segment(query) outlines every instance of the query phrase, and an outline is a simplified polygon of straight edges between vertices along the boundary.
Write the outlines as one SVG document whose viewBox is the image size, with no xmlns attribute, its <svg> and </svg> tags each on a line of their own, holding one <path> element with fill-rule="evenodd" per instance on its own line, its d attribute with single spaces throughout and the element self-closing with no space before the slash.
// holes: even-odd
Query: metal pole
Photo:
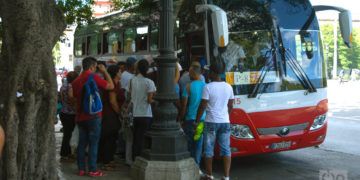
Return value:
<svg viewBox="0 0 360 180">
<path fill-rule="evenodd" d="M 329 45 L 327 44 L 325 44 L 326 55 L 325 59 L 326 57 L 325 61 L 326 59 L 325 63 L 326 61 L 326 67 L 330 66 L 329 65 Z M 332 80 L 333 78 L 331 72 L 330 72 L 327 70 L 326 74 L 327 72 L 327 78 L 331 79 L 330 78 L 330 76 Z"/>
<path fill-rule="evenodd" d="M 334 30 L 333 28 L 334 32 L 334 50 L 333 65 L 333 78 L 334 80 L 337 76 L 337 62 L 338 58 L 337 60 L 338 53 L 337 40 L 338 40 L 337 31 L 337 25 L 338 21 L 336 17 L 334 20 L 333 26 Z"/>
<path fill-rule="evenodd" d="M 204 37 L 205 41 L 205 45 L 206 55 L 207 65 L 210 65 L 210 51 L 209 47 L 210 49 L 209 42 L 209 36 L 208 21 L 208 13 L 206 10 L 204 17 L 205 15 L 204 22 L 205 38 Z M 207 4 L 207 0 L 203 0 L 203 3 L 206 4 Z"/>
<path fill-rule="evenodd" d="M 189 157 L 190 155 L 187 149 L 187 145 L 185 135 L 180 130 L 180 126 L 176 119 L 178 113 L 174 103 L 178 99 L 178 95 L 175 92 L 175 84 L 174 80 L 175 74 L 176 59 L 174 53 L 174 28 L 173 5 L 173 0 L 161 0 L 160 35 L 160 46 L 159 51 L 160 55 L 155 59 L 158 65 L 158 83 L 157 92 L 155 98 L 158 102 L 154 110 L 154 120 L 151 129 L 146 133 L 145 142 L 145 149 L 142 155 L 145 158 L 149 160 L 170 161 L 175 161 L 184 159 Z"/>
</svg>

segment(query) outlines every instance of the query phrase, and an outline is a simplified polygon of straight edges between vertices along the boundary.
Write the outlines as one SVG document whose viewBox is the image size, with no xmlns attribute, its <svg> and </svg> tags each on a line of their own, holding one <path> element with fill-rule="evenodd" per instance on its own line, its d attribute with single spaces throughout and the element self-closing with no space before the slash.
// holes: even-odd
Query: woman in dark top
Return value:
<svg viewBox="0 0 360 180">
<path fill-rule="evenodd" d="M 117 144 L 116 144 L 119 128 L 120 130 L 121 123 L 119 119 L 120 108 L 123 103 L 125 99 L 124 92 L 121 92 L 120 87 L 119 80 L 120 82 L 121 72 L 119 66 L 115 65 L 110 65 L 107 70 L 112 79 L 115 86 L 113 90 L 104 92 L 103 97 L 103 114 L 101 135 L 99 147 L 99 160 L 104 163 L 104 169 L 109 170 L 115 165 L 111 162 L 114 160 L 114 155 L 116 150 Z"/>
<path fill-rule="evenodd" d="M 72 88 L 71 83 L 76 79 L 78 75 L 76 72 L 72 71 L 67 74 L 66 79 L 66 80 L 60 89 L 60 95 L 61 99 L 62 107 L 60 114 L 60 119 L 63 126 L 63 137 L 60 154 L 61 156 L 61 160 L 68 160 L 71 153 L 70 141 L 75 125 L 75 115 L 76 117 L 75 101 L 72 97 L 73 97 L 72 92 Z"/>
</svg>

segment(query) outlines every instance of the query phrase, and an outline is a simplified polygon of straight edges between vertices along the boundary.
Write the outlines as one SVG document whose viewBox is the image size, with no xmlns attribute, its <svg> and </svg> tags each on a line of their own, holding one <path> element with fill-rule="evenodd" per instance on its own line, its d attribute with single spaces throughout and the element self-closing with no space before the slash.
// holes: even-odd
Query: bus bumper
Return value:
<svg viewBox="0 0 360 180">
<path fill-rule="evenodd" d="M 292 132 L 286 136 L 282 137 L 277 135 L 270 135 L 258 136 L 253 139 L 237 139 L 231 136 L 231 149 L 233 157 L 253 155 L 254 154 L 258 154 L 276 152 L 292 150 L 314 146 L 321 145 L 324 141 L 326 136 L 327 128 L 327 121 L 322 128 L 312 131 L 308 130 L 298 131 Z"/>
</svg>

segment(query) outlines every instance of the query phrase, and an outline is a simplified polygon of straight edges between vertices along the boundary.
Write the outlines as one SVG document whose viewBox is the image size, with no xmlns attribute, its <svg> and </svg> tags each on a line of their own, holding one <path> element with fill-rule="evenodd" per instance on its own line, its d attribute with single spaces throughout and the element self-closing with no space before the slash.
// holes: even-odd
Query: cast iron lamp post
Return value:
<svg viewBox="0 0 360 180">
<path fill-rule="evenodd" d="M 157 92 L 155 98 L 158 102 L 154 111 L 154 120 L 151 129 L 146 134 L 144 150 L 141 156 L 148 160 L 163 161 L 176 161 L 188 158 L 190 155 L 187 149 L 187 142 L 184 133 L 180 131 L 180 126 L 178 122 L 176 122 L 177 110 L 174 103 L 178 98 L 178 96 L 175 92 L 175 85 L 174 83 L 176 60 L 174 53 L 174 28 L 173 5 L 173 0 L 161 0 L 160 30 L 160 46 L 159 51 L 160 55 L 155 59 L 158 65 L 158 83 Z"/>
<path fill-rule="evenodd" d="M 180 124 L 176 122 L 177 114 L 177 110 L 174 104 L 178 97 L 178 96 L 175 92 L 175 81 L 174 83 L 175 74 L 176 60 L 174 52 L 174 28 L 173 5 L 173 0 L 160 0 L 161 5 L 160 24 L 160 46 L 159 51 L 160 55 L 155 59 L 158 65 L 158 83 L 157 92 L 155 98 L 158 102 L 154 109 L 154 120 L 150 130 L 145 135 L 145 139 L 144 150 L 139 158 L 137 157 L 132 167 L 132 178 L 135 180 L 166 180 L 170 179 L 175 180 L 194 180 L 199 179 L 199 169 L 193 158 L 190 158 L 190 154 L 187 149 L 187 142 L 184 134 L 180 129 Z"/>
</svg>

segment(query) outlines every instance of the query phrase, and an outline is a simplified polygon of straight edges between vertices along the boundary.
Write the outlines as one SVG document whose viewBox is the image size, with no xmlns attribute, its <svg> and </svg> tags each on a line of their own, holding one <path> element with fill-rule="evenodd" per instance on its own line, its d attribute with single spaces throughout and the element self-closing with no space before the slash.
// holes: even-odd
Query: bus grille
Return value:
<svg viewBox="0 0 360 180">
<path fill-rule="evenodd" d="M 275 127 L 267 128 L 257 128 L 259 135 L 270 135 L 279 134 L 279 132 L 285 128 L 288 128 L 290 131 L 290 133 L 295 131 L 299 131 L 304 130 L 308 127 L 309 123 L 307 122 L 308 123 L 299 124 L 288 126 Z"/>
</svg>

